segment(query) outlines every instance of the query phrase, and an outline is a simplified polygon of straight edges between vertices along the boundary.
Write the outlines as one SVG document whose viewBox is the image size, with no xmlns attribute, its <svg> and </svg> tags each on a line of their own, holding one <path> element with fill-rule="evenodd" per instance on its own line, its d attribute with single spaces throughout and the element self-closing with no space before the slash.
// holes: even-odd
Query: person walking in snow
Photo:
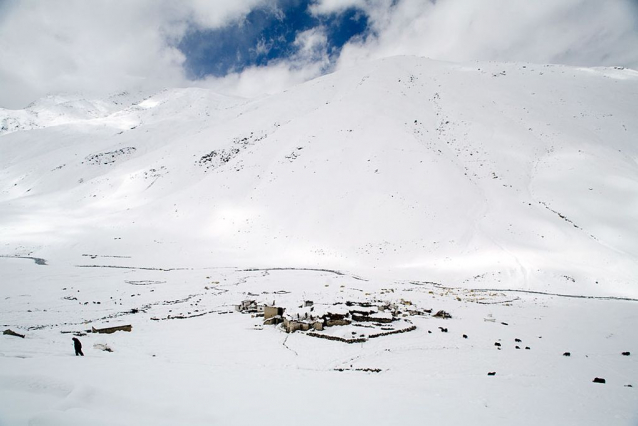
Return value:
<svg viewBox="0 0 638 426">
<path fill-rule="evenodd" d="M 84 355 L 82 351 L 82 345 L 78 338 L 74 338 L 76 337 L 72 338 L 74 344 L 75 354 L 77 356 L 84 356 Z"/>
</svg>

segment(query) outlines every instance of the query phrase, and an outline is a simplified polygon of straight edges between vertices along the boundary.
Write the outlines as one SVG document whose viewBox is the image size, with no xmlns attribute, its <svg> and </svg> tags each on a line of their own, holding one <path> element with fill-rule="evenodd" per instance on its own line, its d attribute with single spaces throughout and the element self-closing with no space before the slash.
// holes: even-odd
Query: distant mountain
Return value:
<svg viewBox="0 0 638 426">
<path fill-rule="evenodd" d="M 123 94 L 98 101 L 75 96 L 47 97 L 20 111 L 0 110 L 0 238 L 3 255 L 30 254 L 60 262 L 79 263 L 81 254 L 126 255 L 149 267 L 229 266 L 314 267 L 373 272 L 414 280 L 443 282 L 460 286 L 636 297 L 638 286 L 638 72 L 627 69 L 596 69 L 512 63 L 451 64 L 413 57 L 396 57 L 327 75 L 274 96 L 250 100 L 225 97 L 203 89 L 172 89 L 153 94 Z"/>
</svg>

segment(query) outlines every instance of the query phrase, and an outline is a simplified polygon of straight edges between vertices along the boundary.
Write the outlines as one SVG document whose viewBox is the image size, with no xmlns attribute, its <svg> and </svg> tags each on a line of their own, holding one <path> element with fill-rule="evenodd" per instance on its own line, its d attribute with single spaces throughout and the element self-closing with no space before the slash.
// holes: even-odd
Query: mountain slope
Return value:
<svg viewBox="0 0 638 426">
<path fill-rule="evenodd" d="M 83 253 L 130 256 L 117 264 L 159 267 L 216 266 L 285 266 L 334 268 L 470 287 L 518 289 L 575 294 L 638 296 L 635 278 L 638 274 L 638 119 L 638 72 L 625 69 L 581 69 L 572 67 L 490 63 L 455 65 L 411 57 L 397 57 L 328 75 L 278 95 L 255 100 L 226 98 L 202 89 L 173 89 L 92 112 L 105 103 L 73 99 L 73 120 L 60 121 L 55 108 L 41 101 L 37 126 L 15 126 L 0 137 L 0 234 L 4 255 L 32 255 L 59 262 L 78 264 Z M 5 122 L 18 122 L 26 111 L 2 111 Z"/>
</svg>

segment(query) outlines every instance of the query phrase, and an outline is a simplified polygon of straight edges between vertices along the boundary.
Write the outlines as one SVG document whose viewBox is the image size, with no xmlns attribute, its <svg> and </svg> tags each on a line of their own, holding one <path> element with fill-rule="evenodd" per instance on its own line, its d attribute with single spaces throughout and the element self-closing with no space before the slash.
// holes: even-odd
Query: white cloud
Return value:
<svg viewBox="0 0 638 426">
<path fill-rule="evenodd" d="M 233 73 L 221 78 L 210 77 L 202 81 L 198 82 L 198 86 L 209 88 L 219 92 L 219 93 L 250 98 L 270 94 L 274 94 L 282 91 L 290 87 L 304 82 L 322 75 L 322 67 L 316 63 L 308 64 L 304 67 L 300 67 L 289 61 L 280 61 L 267 66 L 255 67 L 250 67 L 239 73 Z"/>
<path fill-rule="evenodd" d="M 264 6 L 277 10 L 276 0 L 90 0 L 59 0 L 55 1 L 21 1 L 1 3 L 0 32 L 0 107 L 20 107 L 50 92 L 81 91 L 100 94 L 133 87 L 158 88 L 169 86 L 202 85 L 215 87 L 228 93 L 251 95 L 278 90 L 322 74 L 335 59 L 340 68 L 360 61 L 402 54 L 417 55 L 452 61 L 483 60 L 546 62 L 595 66 L 600 65 L 622 65 L 638 68 L 638 8 L 632 0 L 317 0 L 310 8 L 310 12 L 317 16 L 338 14 L 354 6 L 367 14 L 372 31 L 367 38 L 354 39 L 344 47 L 339 58 L 330 57 L 326 29 L 319 27 L 300 33 L 295 40 L 296 54 L 289 58 L 272 62 L 267 67 L 249 67 L 240 74 L 233 73 L 221 79 L 210 78 L 200 81 L 187 81 L 184 69 L 184 54 L 174 47 L 190 28 L 219 28 L 231 22 L 241 21 L 252 8 Z M 267 52 L 269 45 L 263 43 L 254 47 Z"/>
<path fill-rule="evenodd" d="M 240 73 L 233 73 L 221 78 L 209 77 L 198 84 L 224 93 L 244 97 L 251 97 L 279 92 L 292 86 L 320 76 L 330 64 L 327 39 L 324 28 L 319 27 L 298 33 L 293 43 L 297 50 L 295 54 L 286 59 L 273 61 L 266 66 L 254 67 L 248 67 Z"/>
<path fill-rule="evenodd" d="M 191 10 L 191 20 L 203 28 L 218 28 L 228 24 L 229 21 L 240 19 L 248 14 L 255 7 L 266 3 L 266 0 L 194 0 L 180 1 L 176 0 L 180 6 Z"/>
<path fill-rule="evenodd" d="M 630 0 L 541 0 L 537 1 L 519 0 L 400 0 L 394 6 L 389 0 L 368 0 L 363 7 L 369 17 L 376 36 L 364 41 L 358 40 L 345 46 L 340 61 L 341 67 L 361 60 L 405 54 L 422 56 L 451 61 L 490 60 L 589 65 L 625 65 L 638 67 L 638 45 L 637 10 Z"/>
<path fill-rule="evenodd" d="M 310 6 L 310 10 L 313 15 L 325 15 L 342 12 L 346 10 L 354 7 L 359 8 L 365 8 L 366 4 L 366 0 L 319 0 Z"/>
<path fill-rule="evenodd" d="M 291 59 L 291 61 L 301 67 L 305 67 L 312 64 L 320 63 L 327 67 L 329 61 L 327 49 L 328 49 L 328 40 L 323 27 L 319 27 L 301 32 L 297 35 L 293 44 L 298 50 Z"/>
<path fill-rule="evenodd" d="M 102 94 L 130 87 L 155 88 L 188 84 L 183 68 L 184 56 L 174 45 L 184 34 L 189 25 L 210 28 L 218 27 L 233 20 L 241 19 L 251 8 L 264 0 L 230 0 L 213 2 L 202 0 L 138 0 L 134 1 L 80 0 L 61 0 L 57 1 L 28 1 L 11 3 L 3 8 L 4 18 L 0 22 L 0 50 L 2 57 L 0 64 L 0 106 L 17 108 L 50 92 L 81 91 Z"/>
</svg>

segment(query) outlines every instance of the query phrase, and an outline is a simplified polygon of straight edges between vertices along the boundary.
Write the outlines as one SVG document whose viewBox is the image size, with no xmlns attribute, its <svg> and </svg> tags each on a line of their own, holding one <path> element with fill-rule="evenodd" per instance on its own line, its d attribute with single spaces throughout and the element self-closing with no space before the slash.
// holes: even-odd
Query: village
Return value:
<svg viewBox="0 0 638 426">
<path fill-rule="evenodd" d="M 316 303 L 308 299 L 295 306 L 282 306 L 275 304 L 260 303 L 254 299 L 247 299 L 235 306 L 236 311 L 246 314 L 250 314 L 256 318 L 263 318 L 263 326 L 275 326 L 287 333 L 301 332 L 307 336 L 348 343 L 364 343 L 370 339 L 413 331 L 417 328 L 409 318 L 415 316 L 428 316 L 432 315 L 432 309 L 419 309 L 411 301 L 402 299 L 397 303 L 380 300 L 365 300 L 328 303 Z M 438 318 L 448 319 L 452 316 L 445 311 L 441 310 L 431 316 Z"/>
</svg>

